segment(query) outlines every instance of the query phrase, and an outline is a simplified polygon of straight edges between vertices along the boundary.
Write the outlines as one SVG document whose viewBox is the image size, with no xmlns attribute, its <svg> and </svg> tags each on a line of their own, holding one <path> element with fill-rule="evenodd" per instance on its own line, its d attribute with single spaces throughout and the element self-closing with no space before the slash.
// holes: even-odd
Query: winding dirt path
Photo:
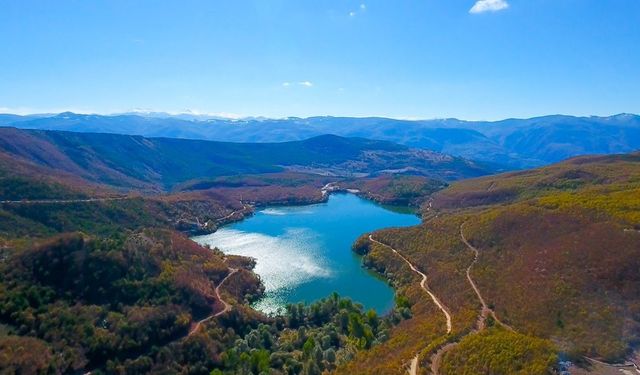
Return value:
<svg viewBox="0 0 640 375">
<path fill-rule="evenodd" d="M 481 304 L 481 310 L 478 319 L 477 327 L 470 334 L 485 330 L 488 317 L 491 316 L 496 323 L 509 330 L 514 332 L 513 328 L 500 320 L 495 313 L 495 311 L 490 308 L 472 276 L 472 269 L 478 261 L 480 255 L 479 250 L 470 243 L 468 241 L 464 235 L 464 222 L 460 227 L 460 237 L 462 241 L 474 254 L 474 258 L 472 262 L 466 269 L 466 276 L 469 283 Z M 375 243 L 388 248 L 405 261 L 415 273 L 419 274 L 422 278 L 420 285 L 423 290 L 430 296 L 433 301 L 444 314 L 447 322 L 447 334 L 451 333 L 452 329 L 451 317 L 447 309 L 435 295 L 430 290 L 427 285 L 427 276 L 416 268 L 410 261 L 392 247 L 374 239 L 372 235 L 369 235 L 369 240 Z M 445 354 L 456 347 L 460 343 L 456 342 L 451 342 L 441 347 L 436 353 L 431 356 L 431 363 L 430 370 L 432 375 L 438 375 Z M 413 375 L 417 375 L 419 362 L 419 353 L 409 363 L 407 370 L 408 374 Z M 427 210 L 431 209 L 430 205 Z"/>
<path fill-rule="evenodd" d="M 233 211 L 229 214 L 221 218 L 215 220 L 219 223 L 223 222 L 235 215 L 239 213 L 243 212 L 251 207 L 250 205 L 246 205 L 244 203 L 242 209 L 237 210 Z"/>
<path fill-rule="evenodd" d="M 419 359 L 419 354 L 415 354 L 417 355 L 411 360 L 407 369 L 407 373 L 411 375 L 417 375 Z"/>
<path fill-rule="evenodd" d="M 479 315 L 476 329 L 469 333 L 470 334 L 480 332 L 486 328 L 486 322 L 488 317 L 491 316 L 496 323 L 509 330 L 514 331 L 512 327 L 501 321 L 496 315 L 494 311 L 488 305 L 485 300 L 472 276 L 472 270 L 479 258 L 479 250 L 468 242 L 464 235 L 464 223 L 460 225 L 460 237 L 462 241 L 474 254 L 474 259 L 470 265 L 466 268 L 466 276 L 469 283 L 481 304 L 481 310 Z M 444 355 L 456 347 L 460 342 L 452 342 L 440 348 L 431 358 L 431 375 L 439 375 L 440 366 L 441 366 Z"/>
<path fill-rule="evenodd" d="M 374 239 L 372 235 L 369 235 L 369 239 L 370 241 L 385 247 L 391 250 L 408 264 L 412 271 L 416 273 L 422 277 L 420 284 L 421 288 L 430 296 L 433 301 L 442 312 L 445 316 L 446 320 L 447 334 L 451 333 L 452 329 L 452 320 L 450 315 L 447 309 L 444 305 L 432 291 L 428 288 L 427 283 L 427 275 L 420 271 L 406 258 L 395 249 L 388 245 Z"/>
<path fill-rule="evenodd" d="M 471 275 L 471 271 L 473 267 L 477 262 L 479 257 L 479 253 L 478 249 L 469 243 L 465 237 L 463 231 L 464 223 L 460 225 L 460 236 L 462 241 L 474 254 L 474 259 L 473 261 L 466 271 L 467 278 L 471 286 L 478 298 L 482 306 L 478 324 L 478 332 L 484 329 L 486 325 L 486 320 L 490 314 L 494 321 L 510 331 L 515 331 L 512 327 L 503 322 L 496 316 L 495 311 L 489 308 L 485 300 Z"/>
<path fill-rule="evenodd" d="M 584 356 L 584 358 L 590 362 L 594 363 L 594 364 L 602 366 L 604 369 L 616 371 L 616 370 L 622 374 L 631 374 L 635 373 L 640 374 L 640 367 L 636 363 L 632 361 L 628 361 L 624 363 L 614 364 L 607 363 L 596 359 Z"/>
<path fill-rule="evenodd" d="M 443 356 L 458 345 L 458 342 L 451 342 L 441 347 L 431 358 L 431 364 L 430 369 L 432 375 L 438 375 L 439 371 L 442 361 Z"/>
<path fill-rule="evenodd" d="M 372 235 L 369 235 L 369 240 L 374 243 L 378 244 L 389 249 L 402 259 L 406 263 L 408 264 L 412 271 L 423 277 L 420 283 L 420 286 L 431 298 L 434 303 L 443 313 L 446 319 L 446 330 L 447 334 L 450 334 L 452 330 L 452 321 L 451 316 L 448 310 L 435 294 L 428 288 L 427 281 L 427 275 L 420 271 L 406 258 L 395 249 L 388 245 L 374 239 Z M 417 354 L 410 362 L 407 372 L 411 375 L 417 375 L 419 360 L 419 354 Z"/>
<path fill-rule="evenodd" d="M 216 297 L 224 306 L 222 310 L 207 317 L 197 322 L 190 331 L 186 337 L 188 338 L 197 332 L 203 324 L 212 319 L 226 313 L 232 309 L 232 305 L 223 299 L 220 294 L 220 289 L 227 280 L 233 275 L 239 271 L 239 269 L 233 268 L 229 268 L 230 272 L 218 285 L 215 289 L 215 293 Z"/>
</svg>

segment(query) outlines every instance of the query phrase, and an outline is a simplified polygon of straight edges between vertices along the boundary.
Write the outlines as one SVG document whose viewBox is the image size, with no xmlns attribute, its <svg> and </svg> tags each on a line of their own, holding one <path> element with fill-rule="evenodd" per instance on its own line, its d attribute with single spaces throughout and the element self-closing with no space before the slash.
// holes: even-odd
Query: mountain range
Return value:
<svg viewBox="0 0 640 375">
<path fill-rule="evenodd" d="M 13 128 L 0 128 L 0 164 L 3 170 L 10 170 L 15 173 L 18 167 L 23 171 L 31 166 L 38 175 L 65 175 L 88 182 L 126 190 L 167 191 L 173 189 L 176 185 L 190 181 L 226 176 L 282 172 L 301 172 L 315 175 L 345 177 L 363 177 L 384 174 L 399 174 L 418 175 L 446 181 L 469 177 L 485 175 L 492 171 L 489 167 L 464 159 L 426 150 L 412 148 L 385 141 L 375 141 L 359 138 L 346 138 L 330 135 L 318 136 L 307 140 L 278 143 L 236 143 L 164 138 L 148 138 L 140 136 L 92 133 L 78 133 L 62 131 L 24 130 Z"/>
<path fill-rule="evenodd" d="M 509 119 L 493 122 L 450 119 L 422 120 L 413 121 L 374 117 L 367 118 L 325 117 L 272 119 L 259 118 L 231 119 L 151 113 L 139 113 L 115 115 L 89 115 L 66 112 L 61 114 L 21 116 L 4 114 L 0 116 L 0 126 L 9 126 L 26 129 L 59 130 L 79 132 L 92 132 L 219 141 L 230 142 L 280 142 L 301 140 L 325 134 L 390 141 L 411 147 L 431 150 L 469 159 L 482 161 L 500 165 L 505 169 L 520 169 L 545 165 L 578 155 L 591 154 L 605 154 L 631 152 L 640 149 L 640 115 L 622 114 L 606 117 L 579 117 L 556 115 L 524 119 Z"/>
</svg>

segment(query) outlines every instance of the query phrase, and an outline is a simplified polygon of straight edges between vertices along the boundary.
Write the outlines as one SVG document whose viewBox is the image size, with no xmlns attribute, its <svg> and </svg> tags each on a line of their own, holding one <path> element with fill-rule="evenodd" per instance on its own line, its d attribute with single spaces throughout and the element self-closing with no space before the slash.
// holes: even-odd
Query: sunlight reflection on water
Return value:
<svg viewBox="0 0 640 375">
<path fill-rule="evenodd" d="M 286 228 L 284 235 L 276 237 L 258 233 L 246 232 L 234 229 L 221 228 L 215 233 L 193 239 L 198 243 L 221 249 L 227 254 L 238 255 L 256 258 L 255 272 L 260 276 L 265 286 L 265 296 L 253 306 L 266 314 L 278 313 L 286 304 L 286 297 L 289 291 L 299 285 L 314 279 L 331 277 L 332 273 L 325 258 L 317 245 L 317 234 L 307 228 Z"/>
</svg>

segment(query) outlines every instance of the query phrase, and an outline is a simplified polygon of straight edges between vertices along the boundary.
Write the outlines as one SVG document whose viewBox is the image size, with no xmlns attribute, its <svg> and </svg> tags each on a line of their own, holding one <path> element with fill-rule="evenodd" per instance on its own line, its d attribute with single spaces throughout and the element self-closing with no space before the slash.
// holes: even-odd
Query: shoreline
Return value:
<svg viewBox="0 0 640 375">
<path fill-rule="evenodd" d="M 327 203 L 332 194 L 352 194 L 360 198 L 378 205 L 383 208 L 393 212 L 411 214 L 417 216 L 421 222 L 423 218 L 419 208 L 406 205 L 395 205 L 382 202 L 376 199 L 370 194 L 357 189 L 345 188 L 339 187 L 336 182 L 331 182 L 320 188 L 321 195 L 318 199 L 312 198 L 305 202 L 292 203 L 288 202 L 247 202 L 239 201 L 245 207 L 241 210 L 235 211 L 224 217 L 215 219 L 215 226 L 210 229 L 205 229 L 210 220 L 202 224 L 196 223 L 199 228 L 190 230 L 180 230 L 191 237 L 200 235 L 213 234 L 219 229 L 227 225 L 239 222 L 254 215 L 257 212 L 267 208 L 296 207 L 312 206 L 320 204 Z M 237 213 L 242 215 L 235 220 L 225 220 Z M 242 214 L 243 211 L 249 211 L 245 214 Z M 401 212 L 406 210 L 408 212 Z"/>
<path fill-rule="evenodd" d="M 415 216 L 418 220 L 416 223 L 409 226 L 420 225 L 422 222 L 421 217 L 415 213 L 399 212 L 393 211 L 378 202 L 366 198 L 355 192 L 344 189 L 339 188 L 326 191 L 322 196 L 322 200 L 316 202 L 305 204 L 274 205 L 270 204 L 255 206 L 251 206 L 252 210 L 249 214 L 237 218 L 237 220 L 229 221 L 220 226 L 214 231 L 196 234 L 190 234 L 190 239 L 200 244 L 205 244 L 198 241 L 196 237 L 202 237 L 215 234 L 219 229 L 227 227 L 232 224 L 240 222 L 245 219 L 249 219 L 257 213 L 270 208 L 295 207 L 309 207 L 318 206 L 322 204 L 327 204 L 332 195 L 352 195 L 355 197 L 384 210 L 389 211 L 394 214 Z M 384 283 L 388 287 L 391 292 L 392 296 L 387 307 L 378 310 L 381 316 L 386 316 L 393 312 L 396 307 L 395 301 L 398 295 L 397 285 L 396 281 L 372 267 L 368 267 L 364 261 L 364 256 L 359 254 L 353 250 L 353 246 L 359 238 L 373 232 L 390 228 L 386 227 L 377 228 L 372 231 L 366 231 L 362 233 L 358 233 L 358 237 L 349 244 L 349 253 L 353 256 L 358 268 L 367 274 L 367 276 Z M 252 309 L 269 316 L 279 316 L 283 312 L 267 312 L 255 309 L 255 302 L 249 305 Z M 317 300 L 328 297 L 333 292 L 338 292 L 335 290 L 317 299 Z M 287 302 L 280 308 L 284 309 L 287 304 L 296 302 Z M 315 302 L 310 300 L 302 303 L 309 304 Z M 246 257 L 253 258 L 249 255 L 241 255 Z M 215 248 L 217 246 L 206 244 Z M 261 278 L 261 274 L 255 273 Z M 359 302 L 355 298 L 353 302 Z M 345 294 L 344 297 L 349 298 Z"/>
</svg>

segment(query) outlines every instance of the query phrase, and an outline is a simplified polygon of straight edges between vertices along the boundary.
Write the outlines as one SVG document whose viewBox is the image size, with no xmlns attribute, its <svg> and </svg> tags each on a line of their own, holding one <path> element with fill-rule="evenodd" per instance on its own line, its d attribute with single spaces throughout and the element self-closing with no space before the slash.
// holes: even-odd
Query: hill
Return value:
<svg viewBox="0 0 640 375">
<path fill-rule="evenodd" d="M 12 128 L 0 128 L 0 153 L 21 162 L 79 178 L 89 183 L 108 185 L 115 188 L 157 191 L 170 190 L 176 185 L 190 180 L 255 173 L 270 173 L 288 170 L 323 175 L 360 177 L 385 173 L 415 174 L 446 180 L 487 174 L 491 169 L 469 161 L 434 152 L 415 149 L 389 142 L 333 136 L 321 136 L 302 141 L 274 143 L 246 144 L 163 138 L 146 138 L 138 136 L 51 131 L 23 130 Z"/>
<path fill-rule="evenodd" d="M 493 122 L 449 119 L 409 121 L 384 118 L 321 117 L 276 119 L 248 119 L 236 120 L 187 116 L 154 115 L 144 116 L 131 114 L 108 116 L 63 113 L 58 115 L 27 117 L 6 116 L 0 119 L 0 125 L 31 129 L 63 130 L 79 132 L 101 132 L 140 135 L 148 137 L 165 137 L 240 142 L 279 142 L 301 140 L 324 134 L 385 140 L 416 148 L 426 149 L 474 160 L 479 160 L 517 169 L 544 165 L 582 154 L 606 154 L 630 152 L 640 149 L 640 116 L 625 114 L 606 117 L 581 117 L 554 115 L 528 119 L 510 119 Z"/>
<path fill-rule="evenodd" d="M 163 230 L 145 230 L 129 235 L 104 238 L 69 233 L 33 245 L 3 248 L 2 277 L 2 292 L 0 296 L 0 318 L 3 324 L 3 334 L 0 338 L 1 365 L 4 371 L 23 373 L 72 373 L 84 369 L 110 369 L 112 373 L 119 362 L 138 360 L 130 367 L 141 366 L 139 358 L 160 345 L 173 345 L 175 357 L 189 351 L 181 340 L 186 337 L 195 321 L 223 308 L 224 303 L 215 290 L 231 272 L 237 273 L 235 291 L 231 288 L 225 294 L 226 300 L 243 302 L 241 296 L 260 293 L 259 281 L 249 270 L 230 268 L 221 253 L 202 248 L 181 235 Z M 237 311 L 242 316 L 248 312 Z"/>
<path fill-rule="evenodd" d="M 640 153 L 623 155 L 581 157 L 540 169 L 460 181 L 437 193 L 423 207 L 424 224 L 413 228 L 383 230 L 373 234 L 375 239 L 395 249 L 418 269 L 426 273 L 430 290 L 436 295 L 452 317 L 452 333 L 446 334 L 442 313 L 419 287 L 419 279 L 403 260 L 384 247 L 364 238 L 355 246 L 358 251 L 365 254 L 365 264 L 389 277 L 412 304 L 413 317 L 391 332 L 391 340 L 346 366 L 343 373 L 365 373 L 358 364 L 366 363 L 379 373 L 394 373 L 418 353 L 419 368 L 439 367 L 443 374 L 482 373 L 491 357 L 492 374 L 552 374 L 553 352 L 586 364 L 585 357 L 613 362 L 622 361 L 635 352 L 640 332 L 640 285 L 637 270 L 640 264 Z M 521 349 L 533 356 L 510 361 Z"/>
<path fill-rule="evenodd" d="M 275 204 L 305 204 L 321 202 L 327 198 L 321 189 L 327 184 L 340 181 L 343 188 L 358 188 L 362 194 L 380 202 L 417 205 L 422 201 L 422 196 L 446 186 L 442 180 L 487 173 L 479 165 L 461 159 L 380 141 L 323 136 L 303 141 L 274 144 L 244 144 L 168 139 L 149 139 L 137 136 L 49 131 L 26 131 L 13 128 L 0 129 L 0 236 L 8 238 L 33 237 L 38 238 L 71 231 L 82 231 L 94 234 L 107 235 L 121 231 L 160 226 L 191 232 L 210 232 L 226 222 L 237 220 L 252 213 L 254 205 Z"/>
<path fill-rule="evenodd" d="M 365 312 L 360 305 L 334 294 L 308 306 L 291 304 L 284 315 L 274 318 L 266 317 L 249 308 L 248 303 L 263 291 L 259 279 L 251 270 L 256 262 L 247 258 L 223 255 L 220 251 L 201 247 L 180 234 L 164 229 L 146 229 L 135 232 L 104 237 L 70 233 L 33 243 L 16 242 L 2 248 L 0 295 L 0 368 L 6 373 L 146 373 L 235 374 L 267 373 L 278 374 L 307 373 L 319 374 L 349 360 L 356 353 L 386 340 L 389 329 L 410 315 L 405 307 L 380 318 L 373 310 Z"/>
</svg>

